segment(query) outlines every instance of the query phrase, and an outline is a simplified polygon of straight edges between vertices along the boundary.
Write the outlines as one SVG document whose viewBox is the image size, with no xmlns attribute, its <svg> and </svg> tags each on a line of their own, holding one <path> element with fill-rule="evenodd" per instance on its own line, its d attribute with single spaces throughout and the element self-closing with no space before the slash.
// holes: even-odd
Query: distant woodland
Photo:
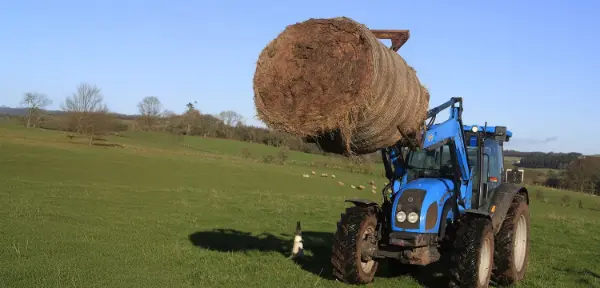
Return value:
<svg viewBox="0 0 600 288">
<path fill-rule="evenodd" d="M 100 87 L 82 82 L 71 96 L 65 98 L 60 104 L 61 110 L 53 111 L 44 109 L 54 102 L 43 93 L 29 92 L 23 95 L 21 108 L 0 107 L 0 119 L 17 118 L 25 127 L 65 131 L 88 136 L 91 144 L 97 135 L 113 134 L 125 131 L 150 131 L 195 136 L 229 139 L 262 144 L 277 147 L 286 147 L 293 150 L 316 154 L 325 154 L 314 144 L 305 142 L 301 139 L 284 133 L 274 132 L 264 128 L 250 126 L 246 125 L 244 117 L 235 111 L 223 111 L 216 115 L 202 114 L 197 102 L 187 102 L 183 113 L 178 114 L 164 108 L 159 98 L 154 96 L 143 97 L 137 105 L 139 115 L 124 115 L 111 112 L 104 101 Z M 525 177 L 534 176 L 533 183 L 600 195 L 600 157 L 585 156 L 580 153 L 559 153 L 525 152 L 506 150 L 505 156 L 517 157 L 521 159 L 513 164 L 518 167 L 535 170 L 550 169 L 541 173 L 526 173 Z M 379 161 L 378 155 L 366 155 L 361 158 L 367 161 Z"/>
<path fill-rule="evenodd" d="M 535 168 L 558 169 L 566 169 L 568 165 L 579 158 L 584 156 L 583 154 L 574 152 L 570 153 L 554 153 L 532 152 L 522 152 L 511 150 L 505 151 L 505 156 L 520 157 L 519 163 L 516 164 L 516 166 L 527 168 Z"/>
</svg>

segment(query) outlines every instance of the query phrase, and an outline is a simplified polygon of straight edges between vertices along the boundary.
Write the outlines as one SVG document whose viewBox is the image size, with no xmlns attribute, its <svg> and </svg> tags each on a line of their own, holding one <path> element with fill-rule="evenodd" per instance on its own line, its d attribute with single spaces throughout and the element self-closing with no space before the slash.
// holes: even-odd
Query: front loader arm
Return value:
<svg viewBox="0 0 600 288">
<path fill-rule="evenodd" d="M 461 117 L 462 111 L 462 105 L 455 107 L 456 103 L 462 104 L 462 99 L 460 98 L 452 98 L 451 100 L 441 105 L 430 110 L 428 114 L 428 118 L 434 117 L 440 112 L 447 108 L 451 107 L 451 114 L 449 119 L 439 124 L 433 125 L 426 130 L 423 139 L 423 149 L 433 149 L 446 144 L 451 141 L 454 142 L 455 151 L 456 159 L 459 169 L 460 177 L 462 181 L 467 181 L 471 180 L 471 172 L 468 161 L 462 121 Z"/>
<path fill-rule="evenodd" d="M 434 149 L 446 144 L 449 144 L 453 166 L 456 170 L 454 174 L 454 198 L 457 204 L 462 204 L 463 207 L 467 209 L 470 207 L 471 200 L 468 192 L 463 203 L 460 189 L 465 186 L 463 184 L 468 184 L 472 177 L 472 172 L 468 160 L 466 148 L 466 144 L 461 116 L 462 112 L 462 98 L 452 98 L 451 100 L 429 111 L 428 116 L 435 118 L 436 115 L 447 108 L 451 108 L 449 119 L 439 124 L 431 125 L 425 132 L 423 139 L 423 149 Z M 454 206 L 455 213 L 458 213 L 458 207 Z M 454 105 L 458 103 L 458 108 Z"/>
</svg>

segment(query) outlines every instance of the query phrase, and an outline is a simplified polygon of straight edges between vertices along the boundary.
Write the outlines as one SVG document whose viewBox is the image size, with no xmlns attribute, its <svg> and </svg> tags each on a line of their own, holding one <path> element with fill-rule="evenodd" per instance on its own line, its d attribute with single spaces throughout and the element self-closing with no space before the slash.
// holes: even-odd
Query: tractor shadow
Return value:
<svg viewBox="0 0 600 288">
<path fill-rule="evenodd" d="M 232 229 L 214 229 L 214 230 L 195 232 L 189 236 L 189 241 L 198 248 L 227 253 L 236 252 L 241 253 L 256 251 L 268 253 L 276 252 L 285 257 L 290 257 L 293 243 L 293 235 L 285 234 L 276 235 L 269 233 L 254 234 Z M 330 262 L 330 258 L 332 251 L 332 233 L 325 232 L 302 231 L 304 256 L 293 260 L 301 269 L 327 280 L 335 280 L 332 275 L 332 268 Z M 416 267 L 402 272 L 396 271 L 385 261 L 381 261 L 375 279 L 380 278 L 393 278 L 405 275 L 411 277 L 425 287 L 443 287 L 448 285 L 448 278 L 443 264 L 436 263 L 423 267 Z"/>
<path fill-rule="evenodd" d="M 446 265 L 441 262 L 436 262 L 423 266 L 410 266 L 403 268 L 396 269 L 393 265 L 388 262 L 384 261 L 380 265 L 379 272 L 376 277 L 387 278 L 391 278 L 407 276 L 415 280 L 423 287 L 435 288 L 440 287 L 448 287 L 450 280 Z"/>
</svg>

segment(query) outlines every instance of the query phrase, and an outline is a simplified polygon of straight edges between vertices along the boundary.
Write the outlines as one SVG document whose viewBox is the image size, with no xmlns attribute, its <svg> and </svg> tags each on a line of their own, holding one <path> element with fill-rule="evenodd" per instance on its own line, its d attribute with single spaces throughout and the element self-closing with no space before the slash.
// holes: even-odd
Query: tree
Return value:
<svg viewBox="0 0 600 288">
<path fill-rule="evenodd" d="M 110 131 L 114 126 L 114 117 L 106 110 L 99 111 L 95 111 L 89 114 L 88 113 L 88 118 L 86 122 L 86 134 L 89 135 L 89 140 L 88 145 L 92 145 L 94 140 L 95 136 L 104 134 Z"/>
<path fill-rule="evenodd" d="M 565 182 L 569 189 L 589 193 L 599 193 L 600 171 L 600 158 L 592 157 L 583 157 L 574 161 L 567 166 L 564 175 Z"/>
<path fill-rule="evenodd" d="M 90 135 L 90 145 L 94 135 L 99 131 L 100 127 L 106 124 L 108 110 L 107 106 L 103 102 L 103 97 L 100 88 L 94 85 L 83 83 L 77 87 L 77 91 L 71 97 L 67 97 L 65 101 L 62 105 L 62 109 L 70 115 L 73 129 L 78 133 Z"/>
<path fill-rule="evenodd" d="M 37 123 L 41 116 L 41 109 L 45 108 L 46 106 L 51 105 L 52 101 L 44 94 L 32 92 L 25 93 L 21 102 L 21 105 L 28 107 L 28 111 L 26 120 L 26 124 L 27 128 L 31 127 L 32 125 L 35 127 L 34 121 Z"/>
<path fill-rule="evenodd" d="M 163 118 L 169 118 L 177 116 L 177 114 L 173 111 L 168 109 L 164 109 L 166 110 L 163 110 L 162 114 L 161 114 Z"/>
<path fill-rule="evenodd" d="M 244 117 L 236 112 L 231 110 L 226 110 L 228 111 L 222 111 L 218 116 L 218 118 L 222 120 L 226 125 L 231 126 L 235 126 L 239 124 L 243 124 Z"/>
<path fill-rule="evenodd" d="M 151 130 L 154 126 L 160 116 L 162 108 L 162 104 L 158 98 L 154 96 L 145 97 L 138 105 L 138 108 L 143 120 L 147 130 Z"/>
<path fill-rule="evenodd" d="M 173 123 L 177 116 L 177 114 L 171 110 L 165 109 L 161 114 L 159 119 L 160 119 L 161 124 L 159 125 L 161 126 L 163 131 L 172 130 L 174 125 L 173 124 L 175 123 Z"/>
<path fill-rule="evenodd" d="M 194 111 L 194 110 L 198 111 L 199 114 L 200 112 L 200 110 L 195 107 L 195 104 L 197 104 L 197 101 L 194 101 L 194 103 L 188 102 L 186 105 L 187 110 L 185 111 Z"/>
<path fill-rule="evenodd" d="M 198 104 L 195 101 L 193 105 L 190 101 L 186 106 L 187 108 L 186 112 L 182 115 L 183 121 L 185 125 L 185 134 L 190 136 L 192 132 L 192 128 L 198 125 L 200 121 L 201 118 L 201 114 L 199 110 L 195 108 L 194 104 Z"/>
</svg>

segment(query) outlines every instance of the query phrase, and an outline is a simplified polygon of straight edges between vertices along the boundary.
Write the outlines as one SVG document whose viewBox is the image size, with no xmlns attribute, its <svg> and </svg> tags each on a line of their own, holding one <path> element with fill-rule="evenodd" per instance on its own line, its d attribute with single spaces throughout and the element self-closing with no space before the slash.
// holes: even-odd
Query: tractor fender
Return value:
<svg viewBox="0 0 600 288">
<path fill-rule="evenodd" d="M 468 209 L 464 211 L 467 215 L 479 217 L 483 217 L 489 219 L 492 223 L 493 224 L 493 221 L 491 213 L 488 213 L 488 212 L 484 210 L 472 209 Z"/>
<path fill-rule="evenodd" d="M 491 217 L 494 233 L 497 233 L 500 229 L 515 196 L 522 193 L 526 200 L 526 202 L 529 206 L 529 197 L 527 189 L 523 186 L 519 186 L 513 183 L 503 183 L 496 188 L 491 199 L 487 205 L 487 212 Z"/>
</svg>

